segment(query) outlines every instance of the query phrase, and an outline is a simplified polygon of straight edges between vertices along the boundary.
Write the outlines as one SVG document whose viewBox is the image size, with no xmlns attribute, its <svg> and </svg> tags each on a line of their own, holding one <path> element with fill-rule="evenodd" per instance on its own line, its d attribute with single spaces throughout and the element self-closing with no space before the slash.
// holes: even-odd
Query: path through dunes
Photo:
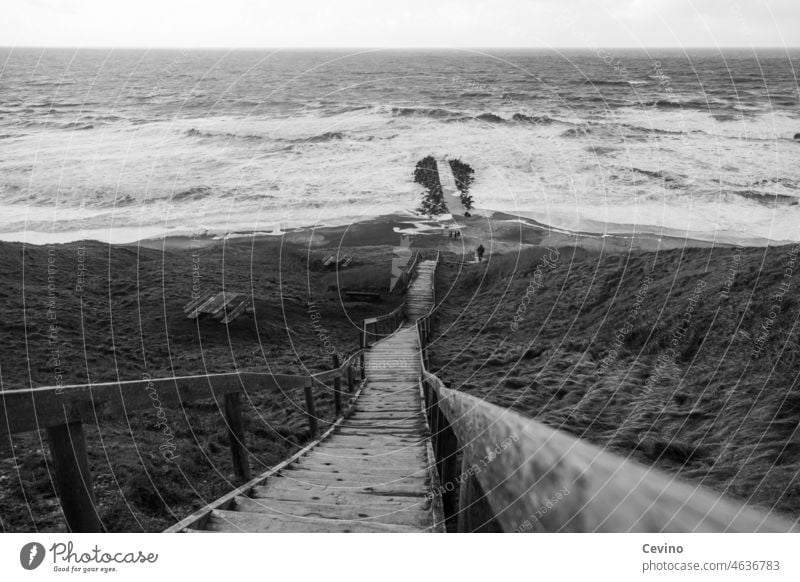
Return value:
<svg viewBox="0 0 800 582">
<path fill-rule="evenodd" d="M 327 437 L 302 456 L 267 478 L 263 484 L 253 486 L 214 508 L 210 507 L 192 523 L 181 522 L 177 531 L 245 532 L 415 532 L 444 530 L 442 514 L 433 491 L 437 484 L 429 430 L 424 413 L 419 381 L 421 370 L 418 335 L 414 323 L 417 317 L 428 312 L 433 305 L 432 278 L 435 261 L 424 261 L 418 265 L 418 275 L 407 295 L 407 322 L 398 331 L 375 344 L 365 355 L 366 381 L 350 415 L 339 423 Z"/>
</svg>

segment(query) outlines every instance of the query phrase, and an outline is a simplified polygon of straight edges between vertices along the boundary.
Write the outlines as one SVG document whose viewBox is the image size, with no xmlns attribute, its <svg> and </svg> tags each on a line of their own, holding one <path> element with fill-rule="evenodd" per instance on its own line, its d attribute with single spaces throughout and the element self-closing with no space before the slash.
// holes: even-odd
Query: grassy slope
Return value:
<svg viewBox="0 0 800 582">
<path fill-rule="evenodd" d="M 75 293 L 79 245 L 56 246 L 54 256 L 57 342 L 65 383 L 140 378 L 145 371 L 152 377 L 246 370 L 301 374 L 328 369 L 332 360 L 305 304 L 309 286 L 321 315 L 318 321 L 338 351 L 345 353 L 357 349 L 356 321 L 391 310 L 399 299 L 371 304 L 341 303 L 337 286 L 383 290 L 389 279 L 389 249 L 381 247 L 355 248 L 352 268 L 339 273 L 323 271 L 320 262 L 338 249 L 317 249 L 308 255 L 302 245 L 282 248 L 267 240 L 252 250 L 249 242 L 199 249 L 193 259 L 191 250 L 163 252 L 90 243 L 86 248 L 86 282 L 82 299 Z M 110 531 L 158 531 L 230 489 L 232 469 L 223 416 L 217 402 L 193 402 L 183 410 L 165 410 L 175 438 L 177 462 L 165 462 L 158 447 L 166 442 L 154 410 L 131 411 L 126 419 L 102 418 L 97 426 L 86 426 L 90 459 L 101 516 Z M 48 331 L 47 247 L 0 246 L 0 268 L 5 278 L 0 290 L 0 372 L 4 389 L 55 384 Z M 64 525 L 49 472 L 50 466 L 43 434 L 28 433 L 14 436 L 17 458 L 0 458 L 0 531 L 63 531 Z M 309 438 L 301 392 L 248 394 L 244 402 L 245 423 L 254 475 L 283 459 Z M 255 317 L 243 317 L 227 327 L 216 322 L 186 320 L 181 308 L 191 296 L 194 264 L 199 264 L 202 288 L 255 293 Z M 316 410 L 323 419 L 332 419 L 331 395 L 320 391 Z"/>
<path fill-rule="evenodd" d="M 800 511 L 800 391 L 798 380 L 800 348 L 797 291 L 800 286 L 800 263 L 794 266 L 793 277 L 783 278 L 792 247 L 766 249 L 693 249 L 609 255 L 562 249 L 557 266 L 535 270 L 545 251 L 537 249 L 502 257 L 482 265 L 444 264 L 437 280 L 438 299 L 444 299 L 432 365 L 449 385 L 518 411 L 617 452 L 657 466 L 736 497 L 798 515 Z M 791 285 L 772 321 L 769 314 L 783 282 Z M 730 268 L 739 266 L 728 296 L 723 296 Z M 531 301 L 524 313 L 518 311 L 527 291 Z M 523 315 L 516 331 L 511 326 L 515 314 Z M 650 273 L 651 280 L 645 291 L 641 284 Z M 765 321 L 769 330 L 759 343 Z"/>
</svg>

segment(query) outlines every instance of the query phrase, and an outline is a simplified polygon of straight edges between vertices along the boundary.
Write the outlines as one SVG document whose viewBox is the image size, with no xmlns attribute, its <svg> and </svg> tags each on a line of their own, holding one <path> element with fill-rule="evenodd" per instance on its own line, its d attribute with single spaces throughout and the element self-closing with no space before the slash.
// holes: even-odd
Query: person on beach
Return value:
<svg viewBox="0 0 800 582">
<path fill-rule="evenodd" d="M 477 247 L 476 252 L 478 259 L 479 262 L 482 262 L 483 257 L 485 250 L 482 244 Z"/>
</svg>

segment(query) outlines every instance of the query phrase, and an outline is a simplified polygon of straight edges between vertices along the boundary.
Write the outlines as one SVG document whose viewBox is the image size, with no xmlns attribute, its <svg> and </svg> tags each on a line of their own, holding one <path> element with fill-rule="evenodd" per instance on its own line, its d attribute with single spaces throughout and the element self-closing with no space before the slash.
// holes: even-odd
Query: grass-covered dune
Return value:
<svg viewBox="0 0 800 582">
<path fill-rule="evenodd" d="M 692 248 L 665 251 L 605 254 L 567 248 L 535 249 L 494 257 L 482 264 L 461 264 L 452 254 L 440 268 L 436 285 L 441 315 L 432 352 L 432 368 L 452 387 L 472 393 L 640 461 L 654 465 L 743 500 L 800 516 L 800 338 L 798 290 L 800 286 L 799 246 L 766 248 Z"/>
<path fill-rule="evenodd" d="M 320 233 L 308 231 L 275 238 L 220 241 L 198 240 L 194 244 L 150 243 L 140 246 L 115 246 L 92 242 L 42 246 L 0 243 L 0 268 L 4 276 L 0 291 L 0 378 L 3 390 L 94 382 L 242 371 L 303 375 L 330 369 L 332 350 L 345 354 L 358 350 L 359 320 L 391 311 L 403 298 L 385 295 L 381 301 L 370 303 L 348 301 L 341 291 L 342 287 L 387 292 L 391 265 L 391 247 L 385 245 L 387 226 L 370 224 Z M 129 410 L 124 418 L 99 417 L 96 424 L 84 424 L 95 493 L 103 526 L 109 531 L 160 531 L 235 487 L 222 403 L 210 400 L 162 410 L 171 433 L 167 439 L 156 409 Z M 52 477 L 53 468 L 44 431 L 13 435 L 14 455 L 0 456 L 0 531 L 64 531 L 65 526 Z M 242 396 L 245 431 L 254 476 L 283 460 L 309 439 L 303 392 L 295 389 L 247 393 Z M 196 290 L 244 292 L 253 296 L 255 311 L 226 326 L 214 321 L 187 320 L 182 308 Z M 333 420 L 332 392 L 318 388 L 316 403 L 321 429 Z M 336 271 L 322 267 L 327 256 L 353 256 L 348 269 Z M 162 446 L 176 446 L 171 458 L 164 458 Z"/>
</svg>

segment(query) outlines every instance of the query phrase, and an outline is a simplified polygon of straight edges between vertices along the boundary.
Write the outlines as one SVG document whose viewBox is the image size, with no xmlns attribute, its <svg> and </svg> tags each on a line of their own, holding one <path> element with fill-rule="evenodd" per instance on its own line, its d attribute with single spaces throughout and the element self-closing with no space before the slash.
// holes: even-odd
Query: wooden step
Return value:
<svg viewBox="0 0 800 582">
<path fill-rule="evenodd" d="M 371 521 L 312 518 L 297 518 L 259 513 L 222 510 L 213 510 L 206 524 L 206 530 L 221 532 L 280 533 L 324 532 L 347 533 L 407 533 L 419 531 L 419 528 L 404 525 L 386 524 Z"/>
<path fill-rule="evenodd" d="M 432 514 L 419 506 L 410 505 L 386 504 L 380 505 L 376 504 L 348 505 L 320 502 L 275 500 L 261 499 L 237 496 L 234 503 L 234 510 L 242 512 L 274 514 L 285 518 L 306 518 L 351 520 L 411 526 L 424 529 L 432 526 Z"/>
</svg>

